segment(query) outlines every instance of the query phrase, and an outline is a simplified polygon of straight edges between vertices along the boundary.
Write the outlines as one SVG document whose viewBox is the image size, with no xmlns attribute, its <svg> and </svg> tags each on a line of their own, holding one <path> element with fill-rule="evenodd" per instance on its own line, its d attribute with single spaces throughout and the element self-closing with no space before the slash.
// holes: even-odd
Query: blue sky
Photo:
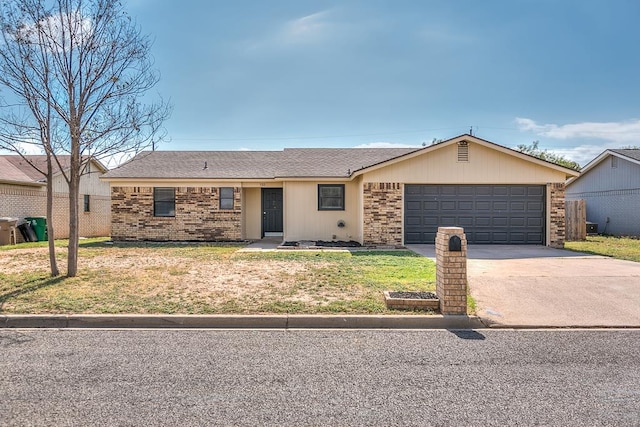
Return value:
<svg viewBox="0 0 640 427">
<path fill-rule="evenodd" d="M 539 140 L 540 145 L 584 164 L 606 149 L 640 144 L 640 25 L 640 0 L 468 0 L 364 0 L 360 1 L 314 0 L 124 0 L 128 12 L 155 41 L 152 51 L 162 78 L 155 90 L 173 103 L 173 115 L 165 124 L 170 140 L 160 145 L 161 150 L 280 149 L 284 147 L 349 147 L 397 144 L 411 146 L 473 131 L 477 136 L 510 147 Z"/>
</svg>

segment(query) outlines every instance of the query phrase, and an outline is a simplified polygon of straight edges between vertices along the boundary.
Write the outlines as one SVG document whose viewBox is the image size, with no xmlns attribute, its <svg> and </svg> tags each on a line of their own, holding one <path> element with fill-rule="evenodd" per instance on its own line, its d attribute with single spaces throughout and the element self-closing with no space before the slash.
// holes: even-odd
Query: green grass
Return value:
<svg viewBox="0 0 640 427">
<path fill-rule="evenodd" d="M 619 259 L 640 262 L 640 240 L 636 238 L 605 236 L 588 236 L 586 241 L 572 242 L 565 242 L 565 249 L 593 254 L 613 257 Z"/>
<path fill-rule="evenodd" d="M 48 248 L 48 241 L 41 241 L 37 242 L 28 242 L 22 243 L 15 245 L 6 245 L 0 246 L 0 251 L 9 251 L 17 249 L 47 248 Z M 80 239 L 79 243 L 79 247 L 86 247 L 94 245 L 103 244 L 111 239 L 105 237 L 99 237 L 95 238 L 84 238 Z M 55 246 L 58 248 L 68 248 L 68 239 L 60 239 L 55 241 Z"/>
<path fill-rule="evenodd" d="M 311 314 L 316 313 L 385 314 L 401 313 L 386 309 L 382 290 L 435 291 L 435 265 L 433 261 L 406 250 L 382 251 L 299 251 L 239 252 L 240 245 L 151 243 L 123 243 L 113 244 L 105 239 L 86 239 L 81 242 L 79 250 L 79 275 L 74 278 L 49 278 L 47 243 L 42 242 L 3 247 L 0 253 L 0 313 L 159 313 L 194 314 L 230 313 L 241 314 L 282 313 Z M 66 271 L 66 241 L 56 241 L 57 257 L 61 271 Z M 472 311 L 475 303 L 470 298 L 469 306 Z"/>
</svg>

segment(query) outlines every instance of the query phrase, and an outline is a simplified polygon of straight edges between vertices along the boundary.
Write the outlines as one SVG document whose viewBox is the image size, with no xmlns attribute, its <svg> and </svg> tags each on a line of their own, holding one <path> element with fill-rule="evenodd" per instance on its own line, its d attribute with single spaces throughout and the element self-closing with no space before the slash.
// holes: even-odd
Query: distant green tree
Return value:
<svg viewBox="0 0 640 427">
<path fill-rule="evenodd" d="M 434 145 L 439 143 L 443 141 L 443 139 L 441 139 L 433 138 L 430 144 L 430 145 Z M 427 142 L 423 142 L 422 145 L 423 147 L 427 146 Z"/>
<path fill-rule="evenodd" d="M 551 152 L 546 149 L 539 149 L 539 141 L 536 140 L 530 145 L 521 144 L 516 147 L 517 151 L 536 157 L 540 159 L 566 167 L 574 170 L 579 171 L 581 167 L 577 162 L 570 160 L 561 155 Z"/>
</svg>

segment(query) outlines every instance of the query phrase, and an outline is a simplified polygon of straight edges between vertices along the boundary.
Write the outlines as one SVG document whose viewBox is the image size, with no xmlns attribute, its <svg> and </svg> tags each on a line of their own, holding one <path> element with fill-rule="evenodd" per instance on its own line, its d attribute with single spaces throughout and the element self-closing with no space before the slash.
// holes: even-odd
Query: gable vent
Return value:
<svg viewBox="0 0 640 427">
<path fill-rule="evenodd" d="M 617 168 L 618 166 L 618 157 L 614 156 L 611 156 L 611 168 Z"/>
<path fill-rule="evenodd" d="M 458 147 L 457 158 L 458 162 L 468 162 L 469 160 L 469 146 L 467 142 L 468 141 L 462 141 L 458 143 Z"/>
</svg>

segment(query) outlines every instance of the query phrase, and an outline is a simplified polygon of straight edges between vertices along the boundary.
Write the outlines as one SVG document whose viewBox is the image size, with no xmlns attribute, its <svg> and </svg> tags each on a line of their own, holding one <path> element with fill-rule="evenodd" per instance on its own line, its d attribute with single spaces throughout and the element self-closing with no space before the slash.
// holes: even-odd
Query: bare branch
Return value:
<svg viewBox="0 0 640 427">
<path fill-rule="evenodd" d="M 150 51 L 152 42 L 126 14 L 120 2 L 113 0 L 5 0 L 0 6 L 0 86 L 8 90 L 15 101 L 0 104 L 0 147 L 17 152 L 28 144 L 38 145 L 51 159 L 50 165 L 57 165 L 69 186 L 70 212 L 69 275 L 74 275 L 77 267 L 77 205 L 80 177 L 91 157 L 102 159 L 119 155 L 136 154 L 164 136 L 162 122 L 170 115 L 170 106 L 161 99 L 148 105 L 141 100 L 159 80 L 159 74 L 154 70 Z M 61 154 L 70 156 L 70 168 L 62 168 Z"/>
</svg>

